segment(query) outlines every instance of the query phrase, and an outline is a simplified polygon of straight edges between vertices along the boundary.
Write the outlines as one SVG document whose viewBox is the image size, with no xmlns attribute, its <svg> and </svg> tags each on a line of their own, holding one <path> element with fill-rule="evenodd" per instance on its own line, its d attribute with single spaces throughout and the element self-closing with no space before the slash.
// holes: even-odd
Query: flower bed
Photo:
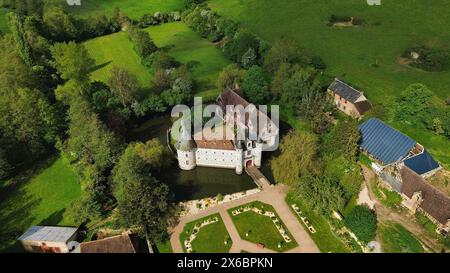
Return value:
<svg viewBox="0 0 450 273">
<path fill-rule="evenodd" d="M 291 207 L 292 207 L 294 211 L 302 221 L 308 229 L 311 234 L 317 233 L 316 232 L 316 230 L 313 225 L 310 224 L 309 220 L 305 217 L 300 209 L 296 204 L 292 204 Z"/>
</svg>

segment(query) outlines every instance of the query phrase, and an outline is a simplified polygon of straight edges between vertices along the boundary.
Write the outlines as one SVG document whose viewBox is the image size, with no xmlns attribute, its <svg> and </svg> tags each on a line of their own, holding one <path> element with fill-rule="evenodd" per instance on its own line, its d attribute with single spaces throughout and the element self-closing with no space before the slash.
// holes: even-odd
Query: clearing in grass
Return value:
<svg viewBox="0 0 450 273">
<path fill-rule="evenodd" d="M 232 245 L 232 241 L 224 224 L 222 219 L 219 214 L 214 214 L 186 224 L 180 236 L 180 240 L 184 252 L 207 253 L 228 253 Z M 192 250 L 189 252 L 185 246 L 185 241 L 189 240 L 192 235 L 196 237 L 191 241 Z"/>
<path fill-rule="evenodd" d="M 9 32 L 9 28 L 8 24 L 7 13 L 9 12 L 8 9 L 4 8 L 0 8 L 0 32 L 5 33 Z"/>
<path fill-rule="evenodd" d="M 257 201 L 227 210 L 242 239 L 258 244 L 261 244 L 268 248 L 278 252 L 283 252 L 298 246 L 298 244 L 288 230 L 277 214 L 272 206 L 258 201 Z M 287 242 L 280 233 L 279 228 L 285 231 L 285 235 L 291 240 Z M 252 210 L 257 209 L 262 213 L 273 213 L 273 216 L 265 216 Z M 272 222 L 274 219 L 278 219 L 277 223 Z M 247 207 L 251 210 L 246 211 Z"/>
<path fill-rule="evenodd" d="M 75 174 L 68 162 L 60 156 L 49 160 L 34 173 L 30 175 L 24 174 L 2 183 L 0 190 L 1 201 L 0 206 L 0 222 L 3 224 L 0 232 L 0 250 L 18 250 L 18 248 L 10 249 L 18 237 L 30 227 L 34 225 L 66 225 L 70 226 L 74 225 L 72 218 L 66 211 L 67 207 L 81 194 L 81 189 Z"/>
</svg>

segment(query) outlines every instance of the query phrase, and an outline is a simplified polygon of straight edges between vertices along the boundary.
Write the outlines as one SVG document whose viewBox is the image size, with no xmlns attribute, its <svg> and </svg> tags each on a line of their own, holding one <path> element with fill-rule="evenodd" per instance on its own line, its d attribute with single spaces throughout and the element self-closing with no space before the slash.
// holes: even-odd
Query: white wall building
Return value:
<svg viewBox="0 0 450 273">
<path fill-rule="evenodd" d="M 263 128 L 258 128 L 258 139 L 254 140 L 250 139 L 249 135 L 253 130 L 252 122 L 247 117 L 245 121 L 237 120 L 236 125 L 243 129 L 245 133 L 245 140 L 236 140 L 236 136 L 231 122 L 235 116 L 234 112 L 230 113 L 226 111 L 227 106 L 239 106 L 246 107 L 251 105 L 235 91 L 228 89 L 219 96 L 217 103 L 225 114 L 222 126 L 217 127 L 212 130 L 206 129 L 200 132 L 195 133 L 193 137 L 188 134 L 186 130 L 182 129 L 180 140 L 176 143 L 175 147 L 177 151 L 179 165 L 182 170 L 192 170 L 197 166 L 234 169 L 237 174 L 242 174 L 245 168 L 251 166 L 261 167 L 263 149 L 264 145 L 271 147 L 278 144 L 278 127 L 264 114 L 255 108 L 254 110 L 258 119 L 265 118 L 270 122 Z"/>
</svg>

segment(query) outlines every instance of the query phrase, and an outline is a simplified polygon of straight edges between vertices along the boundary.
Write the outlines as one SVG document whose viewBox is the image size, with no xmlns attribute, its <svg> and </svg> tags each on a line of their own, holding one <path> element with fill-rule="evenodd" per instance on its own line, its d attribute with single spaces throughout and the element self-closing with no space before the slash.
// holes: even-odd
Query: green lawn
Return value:
<svg viewBox="0 0 450 273">
<path fill-rule="evenodd" d="M 4 33 L 9 32 L 9 27 L 7 21 L 7 13 L 9 12 L 8 10 L 4 8 L 0 8 L 0 32 Z"/>
<path fill-rule="evenodd" d="M 235 216 L 232 215 L 232 211 L 241 208 L 241 207 L 254 206 L 260 209 L 267 211 L 275 212 L 277 218 L 281 221 L 281 220 L 272 206 L 258 201 L 255 201 L 235 208 L 229 209 L 228 212 L 234 223 L 234 224 L 238 231 L 241 238 L 254 243 L 261 243 L 265 245 L 265 247 L 279 252 L 283 252 L 298 246 L 298 244 L 288 230 L 287 232 L 292 241 L 290 243 L 286 243 L 272 221 L 269 217 L 260 215 L 252 211 L 244 212 Z M 281 248 L 277 248 L 280 242 L 282 241 Z M 286 226 L 281 222 L 281 225 L 287 230 Z M 248 238 L 246 235 L 248 233 Z"/>
<path fill-rule="evenodd" d="M 221 218 L 219 214 L 214 214 L 189 223 L 184 227 L 183 231 L 180 235 L 180 241 L 183 247 L 183 249 L 186 253 L 184 246 L 184 242 L 192 233 L 193 229 L 196 224 L 200 223 L 209 218 L 218 217 L 220 221 L 208 225 L 203 227 L 198 231 L 198 235 L 192 243 L 192 248 L 195 253 L 228 253 L 231 247 L 232 243 L 231 239 Z M 227 240 L 228 242 L 227 244 L 223 243 Z"/>
<path fill-rule="evenodd" d="M 145 14 L 153 14 L 158 11 L 165 12 L 179 10 L 183 9 L 183 0 L 107 0 L 81 0 L 81 6 L 69 6 L 66 4 L 66 0 L 51 0 L 55 3 L 61 3 L 65 9 L 75 15 L 82 17 L 96 16 L 105 14 L 108 15 L 112 15 L 115 8 L 118 7 L 128 16 L 133 19 L 138 19 Z"/>
<path fill-rule="evenodd" d="M 179 22 L 175 22 L 152 27 L 146 29 L 159 47 L 170 46 L 169 54 L 178 61 L 185 64 L 189 62 L 193 62 L 197 63 L 193 70 L 193 75 L 198 84 L 196 93 L 205 96 L 217 96 L 218 92 L 216 83 L 219 73 L 230 63 L 223 55 L 220 50 L 216 48 L 213 44 L 202 38 L 183 23 Z"/>
<path fill-rule="evenodd" d="M 127 33 L 123 32 L 113 34 L 104 36 L 87 41 L 85 45 L 91 56 L 96 62 L 97 67 L 91 76 L 92 79 L 100 81 L 107 82 L 110 76 L 110 68 L 115 65 L 126 69 L 138 77 L 142 87 L 148 88 L 150 85 L 151 76 L 146 67 L 141 64 L 140 58 L 134 50 L 133 45 L 129 39 Z"/>
<path fill-rule="evenodd" d="M 0 190 L 0 222 L 2 226 L 0 232 L 0 250 L 6 251 L 12 247 L 16 238 L 32 225 L 74 225 L 70 215 L 65 212 L 68 205 L 80 195 L 81 191 L 80 186 L 74 173 L 68 163 L 63 159 L 59 157 L 48 161 L 46 165 L 29 178 L 23 178 L 19 177 L 8 181 L 2 182 Z"/>
<path fill-rule="evenodd" d="M 215 85 L 220 71 L 230 63 L 213 44 L 204 39 L 187 27 L 184 23 L 178 22 L 164 24 L 159 26 L 153 26 L 146 29 L 159 47 L 170 47 L 169 54 L 182 63 L 194 62 L 198 63 L 193 67 L 193 76 L 197 83 L 195 93 L 207 97 L 215 97 L 219 93 Z M 137 76 L 142 86 L 146 89 L 150 87 L 151 74 L 147 68 L 141 64 L 140 57 L 135 53 L 126 33 L 121 32 L 86 41 L 85 44 L 91 56 L 96 62 L 97 68 L 92 74 L 91 79 L 107 82 L 110 75 L 109 70 L 114 65 L 124 67 Z"/>
<path fill-rule="evenodd" d="M 387 253 L 421 253 L 425 252 L 420 242 L 407 230 L 401 225 L 396 223 L 383 223 L 379 228 L 379 235 L 381 239 L 383 251 Z"/>
<path fill-rule="evenodd" d="M 441 98 L 446 100 L 450 95 L 450 71 L 440 72 L 426 72 L 399 63 L 398 58 L 407 47 L 422 44 L 432 47 L 449 47 L 450 43 L 449 27 L 450 21 L 450 13 L 442 13 L 443 10 L 450 10 L 450 1 L 442 0 L 433 1 L 432 5 L 425 1 L 410 0 L 398 1 L 382 1 L 382 6 L 370 6 L 363 0 L 343 0 L 339 1 L 319 0 L 285 0 L 281 3 L 269 0 L 210 0 L 209 5 L 220 14 L 237 21 L 261 37 L 271 42 L 283 36 L 295 38 L 311 55 L 320 55 L 328 66 L 327 73 L 341 78 L 362 89 L 373 103 L 388 103 L 409 85 L 418 82 L 424 83 Z M 448 139 L 418 130 L 414 125 L 407 126 L 389 122 L 394 126 L 426 146 L 431 153 L 445 166 L 450 167 L 450 147 Z M 326 26 L 326 22 L 331 14 L 361 17 L 368 24 L 355 28 L 338 28 Z M 378 68 L 372 65 L 378 63 Z"/>
<path fill-rule="evenodd" d="M 295 199 L 293 193 L 289 193 L 286 198 L 286 201 L 295 215 L 297 215 L 292 208 L 291 205 L 296 204 L 307 218 L 309 222 L 313 225 L 317 232 L 313 234 L 309 233 L 310 236 L 314 241 L 322 253 L 349 253 L 350 251 L 346 246 L 332 231 L 329 224 L 326 219 L 322 216 L 309 209 L 303 204 L 298 200 Z M 305 230 L 309 230 L 307 228 L 298 216 L 297 216 L 299 221 L 305 228 Z"/>
<path fill-rule="evenodd" d="M 173 250 L 171 245 L 170 240 L 168 240 L 166 241 L 161 243 L 157 243 L 156 245 L 156 249 L 155 249 L 157 253 L 173 253 Z"/>
</svg>

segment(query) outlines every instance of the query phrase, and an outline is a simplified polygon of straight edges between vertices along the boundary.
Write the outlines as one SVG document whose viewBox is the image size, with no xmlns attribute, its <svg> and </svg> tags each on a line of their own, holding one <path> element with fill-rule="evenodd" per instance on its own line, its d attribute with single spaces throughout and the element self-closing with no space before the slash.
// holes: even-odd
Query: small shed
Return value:
<svg viewBox="0 0 450 273">
<path fill-rule="evenodd" d="M 338 109 L 348 115 L 357 118 L 361 117 L 368 111 L 372 108 L 371 104 L 364 95 L 363 92 L 336 78 L 334 82 L 328 87 L 328 92 L 333 98 L 335 104 Z"/>
<path fill-rule="evenodd" d="M 66 253 L 71 251 L 68 245 L 70 241 L 75 241 L 77 238 L 77 228 L 73 227 L 45 226 L 34 226 L 29 228 L 25 233 L 18 238 L 25 250 L 30 252 L 47 253 Z"/>
</svg>

